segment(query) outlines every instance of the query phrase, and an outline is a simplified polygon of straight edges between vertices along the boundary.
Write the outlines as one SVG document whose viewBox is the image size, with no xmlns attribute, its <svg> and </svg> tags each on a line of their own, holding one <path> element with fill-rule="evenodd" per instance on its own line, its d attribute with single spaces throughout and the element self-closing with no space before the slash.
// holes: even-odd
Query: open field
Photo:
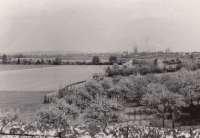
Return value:
<svg viewBox="0 0 200 138">
<path fill-rule="evenodd" d="M 9 65 L 0 64 L 0 71 L 4 71 L 15 70 L 21 70 L 28 69 L 39 68 L 43 67 L 41 68 L 52 67 L 59 67 L 56 65 L 41 65 L 43 66 L 39 65 L 11 65 L 7 64 Z"/>
<path fill-rule="evenodd" d="M 59 66 L 48 68 L 34 68 L 30 69 L 18 70 L 0 71 L 0 91 L 54 91 L 65 86 L 66 85 L 75 82 L 87 79 L 91 79 L 93 73 L 103 73 L 104 70 L 103 70 L 105 66 L 96 66 L 80 65 L 82 66 L 74 65 L 68 65 L 66 66 Z M 11 66 L 9 65 L 4 65 L 7 66 Z"/>
</svg>

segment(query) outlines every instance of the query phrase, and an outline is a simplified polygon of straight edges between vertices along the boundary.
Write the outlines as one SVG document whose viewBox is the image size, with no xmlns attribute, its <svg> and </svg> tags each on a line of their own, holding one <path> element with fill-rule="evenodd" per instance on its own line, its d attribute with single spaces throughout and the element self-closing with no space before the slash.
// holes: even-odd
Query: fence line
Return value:
<svg viewBox="0 0 200 138">
<path fill-rule="evenodd" d="M 73 83 L 70 84 L 61 89 L 59 89 L 59 90 L 52 93 L 48 94 L 45 96 L 44 97 L 44 103 L 50 103 L 50 102 L 53 97 L 62 97 L 62 93 L 63 94 L 72 90 L 73 86 L 75 86 L 81 84 L 86 83 L 86 80 L 82 80 L 84 81 L 80 81 Z"/>
</svg>

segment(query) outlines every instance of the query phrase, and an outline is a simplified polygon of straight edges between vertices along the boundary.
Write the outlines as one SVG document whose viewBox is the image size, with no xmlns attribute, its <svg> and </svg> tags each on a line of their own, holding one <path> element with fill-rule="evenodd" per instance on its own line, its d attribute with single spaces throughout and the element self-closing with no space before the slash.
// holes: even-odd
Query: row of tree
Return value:
<svg viewBox="0 0 200 138">
<path fill-rule="evenodd" d="M 109 61 L 110 62 L 101 62 L 101 61 L 98 56 L 94 56 L 92 60 L 92 62 L 88 62 L 84 61 L 83 62 L 79 61 L 72 62 L 68 61 L 61 61 L 63 60 L 59 57 L 57 57 L 53 60 L 49 59 L 45 60 L 42 58 L 39 60 L 40 59 L 34 60 L 32 58 L 28 59 L 24 58 L 23 59 L 17 58 L 17 60 L 11 61 L 10 62 L 5 54 L 4 54 L 2 58 L 2 63 L 7 64 L 21 64 L 26 65 L 37 64 L 35 65 L 39 64 L 56 65 L 112 65 L 113 63 L 117 63 L 121 65 L 122 65 L 122 62 L 118 62 L 116 56 L 110 56 Z"/>
<path fill-rule="evenodd" d="M 94 56 L 92 60 L 92 64 L 95 65 L 99 65 L 103 64 L 99 58 L 98 56 Z M 109 58 L 109 62 L 112 66 L 113 63 L 117 63 L 118 61 L 117 62 L 117 57 L 115 56 L 110 56 Z M 121 63 L 120 61 L 119 63 Z"/>
</svg>

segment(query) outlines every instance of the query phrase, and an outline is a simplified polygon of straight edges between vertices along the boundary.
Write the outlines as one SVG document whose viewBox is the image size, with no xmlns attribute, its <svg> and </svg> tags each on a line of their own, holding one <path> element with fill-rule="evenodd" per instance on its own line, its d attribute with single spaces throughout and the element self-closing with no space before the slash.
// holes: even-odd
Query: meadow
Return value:
<svg viewBox="0 0 200 138">
<path fill-rule="evenodd" d="M 8 67 L 9 69 L 5 71 L 0 71 L 0 91 L 55 91 L 71 83 L 87 79 L 91 79 L 93 73 L 103 73 L 104 71 L 104 67 L 106 66 L 95 66 L 81 65 L 83 66 L 73 65 L 64 66 L 44 67 L 42 69 L 40 65 L 38 65 L 38 68 L 30 68 L 28 69 L 23 67 L 30 65 L 23 65 L 25 66 L 17 65 L 2 65 L 0 66 L 5 66 L 4 68 Z M 22 67 L 21 69 L 15 70 L 10 69 L 11 66 L 16 67 Z M 35 65 L 31 67 L 35 67 L 37 65 Z"/>
<path fill-rule="evenodd" d="M 39 65 L 13 65 L 9 64 L 3 65 L 5 64 L 0 64 L 0 71 L 4 71 L 15 70 L 22 70 L 27 69 L 40 68 L 53 67 L 57 67 L 54 65 L 41 65 L 43 66 Z"/>
</svg>

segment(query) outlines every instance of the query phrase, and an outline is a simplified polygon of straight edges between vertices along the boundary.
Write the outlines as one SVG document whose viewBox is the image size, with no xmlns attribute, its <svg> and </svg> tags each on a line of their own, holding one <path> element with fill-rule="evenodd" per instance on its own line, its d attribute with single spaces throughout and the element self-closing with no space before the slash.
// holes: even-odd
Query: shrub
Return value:
<svg viewBox="0 0 200 138">
<path fill-rule="evenodd" d="M 15 109 L 17 110 L 11 109 L 0 109 L 0 119 L 4 126 L 5 125 L 9 123 L 17 120 L 20 112 L 21 112 L 20 109 Z"/>
<path fill-rule="evenodd" d="M 102 125 L 104 129 L 110 124 L 119 122 L 120 121 L 120 117 L 118 113 L 115 111 L 117 111 L 121 109 L 121 104 L 115 99 L 108 99 L 105 97 L 98 97 L 98 99 L 88 107 L 86 114 L 84 117 L 84 118 L 87 123 L 91 123 L 100 124 Z"/>
<path fill-rule="evenodd" d="M 50 108 L 43 108 L 39 110 L 38 111 L 36 116 L 36 120 L 42 123 L 51 124 L 59 126 L 66 126 L 75 122 L 75 120 L 78 116 L 79 112 L 78 108 L 74 105 L 70 105 L 63 99 L 57 99 L 55 103 L 51 103 L 49 107 Z"/>
</svg>

